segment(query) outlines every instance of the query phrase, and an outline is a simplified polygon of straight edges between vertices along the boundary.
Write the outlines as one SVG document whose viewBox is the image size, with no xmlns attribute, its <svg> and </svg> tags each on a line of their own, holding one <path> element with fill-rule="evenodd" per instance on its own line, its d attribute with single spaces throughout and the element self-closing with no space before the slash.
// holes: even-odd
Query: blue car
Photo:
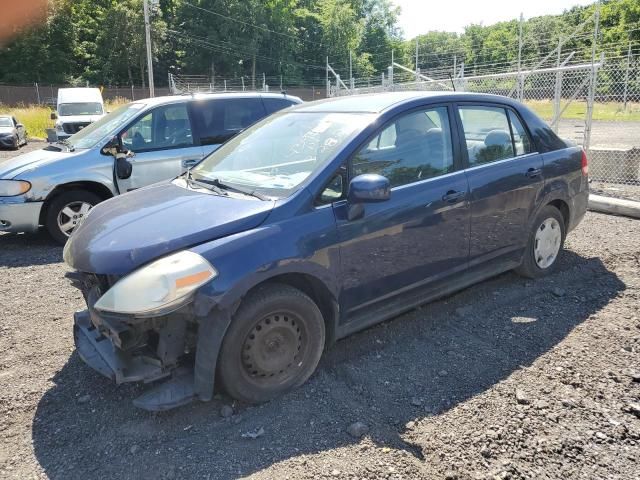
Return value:
<svg viewBox="0 0 640 480">
<path fill-rule="evenodd" d="M 69 275 L 84 294 L 88 309 L 75 314 L 74 335 L 78 354 L 89 366 L 117 382 L 155 382 L 133 403 L 148 410 L 164 410 L 195 400 L 210 401 L 216 385 L 238 400 L 254 403 L 267 401 L 304 383 L 316 368 L 324 349 L 344 336 L 513 268 L 526 277 L 539 278 L 553 271 L 566 236 L 584 217 L 588 198 L 587 160 L 583 151 L 560 140 L 551 129 L 524 105 L 500 96 L 441 92 L 397 92 L 385 94 L 345 97 L 300 105 L 269 116 L 234 138 L 179 177 L 122 195 L 97 205 L 75 230 L 65 248 L 64 259 L 75 271 Z"/>
</svg>

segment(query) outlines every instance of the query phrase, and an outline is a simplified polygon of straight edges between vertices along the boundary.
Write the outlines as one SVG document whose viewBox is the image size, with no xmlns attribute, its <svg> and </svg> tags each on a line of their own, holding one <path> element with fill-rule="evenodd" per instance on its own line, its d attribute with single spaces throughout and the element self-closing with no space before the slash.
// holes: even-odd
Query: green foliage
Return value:
<svg viewBox="0 0 640 480">
<path fill-rule="evenodd" d="M 152 30 L 156 84 L 166 85 L 167 73 L 204 74 L 227 78 L 244 78 L 246 82 L 264 72 L 273 77 L 283 75 L 287 84 L 323 84 L 326 57 L 347 83 L 350 51 L 355 77 L 377 76 L 390 65 L 392 49 L 396 60 L 411 68 L 415 66 L 415 39 L 404 41 L 398 25 L 399 9 L 389 0 L 150 0 L 152 7 Z M 50 0 L 47 22 L 36 28 L 23 32 L 0 52 L 0 82 L 21 83 L 37 82 L 105 85 L 142 84 L 146 83 L 146 60 L 142 0 Z M 422 70 L 451 69 L 453 54 L 472 74 L 476 65 L 516 63 L 519 21 L 513 20 L 488 26 L 468 25 L 462 34 L 433 31 L 419 36 L 419 65 Z M 551 52 L 561 36 L 567 36 L 592 15 L 595 6 L 573 7 L 561 15 L 532 18 L 524 23 L 523 60 L 530 64 Z M 636 0 L 604 0 L 601 9 L 601 48 L 609 55 L 625 55 L 629 41 L 640 42 L 640 2 Z M 592 26 L 588 25 L 567 43 L 564 51 L 576 50 L 576 58 L 590 56 Z"/>
</svg>

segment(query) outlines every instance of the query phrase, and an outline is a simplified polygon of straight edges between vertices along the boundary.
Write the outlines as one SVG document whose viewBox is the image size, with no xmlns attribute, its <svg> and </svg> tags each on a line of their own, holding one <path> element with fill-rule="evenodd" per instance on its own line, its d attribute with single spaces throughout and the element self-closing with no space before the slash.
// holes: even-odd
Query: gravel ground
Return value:
<svg viewBox="0 0 640 480">
<path fill-rule="evenodd" d="M 63 277 L 67 268 L 61 262 L 61 250 L 44 235 L 0 235 L 0 478 L 86 479 L 90 478 L 287 479 L 336 478 L 340 479 L 527 478 L 639 479 L 640 447 L 640 224 L 635 220 L 589 213 L 578 229 L 570 234 L 556 274 L 533 282 L 508 273 L 340 341 L 324 357 L 317 372 L 307 384 L 283 398 L 258 407 L 235 404 L 222 395 L 209 404 L 199 403 L 156 415 L 136 409 L 130 402 L 143 388 L 135 385 L 115 386 L 86 367 L 73 351 L 72 313 L 84 306 L 81 296 Z"/>
<path fill-rule="evenodd" d="M 46 142 L 37 140 L 30 139 L 28 144 L 22 147 L 18 150 L 14 150 L 4 149 L 0 148 L 0 162 L 7 159 L 14 157 L 20 154 L 27 153 L 36 150 L 44 148 L 47 144 Z"/>
</svg>

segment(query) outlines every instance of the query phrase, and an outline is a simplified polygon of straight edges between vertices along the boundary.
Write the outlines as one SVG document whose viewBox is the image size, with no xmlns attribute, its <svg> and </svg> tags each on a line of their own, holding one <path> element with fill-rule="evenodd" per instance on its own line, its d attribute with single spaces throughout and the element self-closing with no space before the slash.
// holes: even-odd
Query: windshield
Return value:
<svg viewBox="0 0 640 480">
<path fill-rule="evenodd" d="M 13 124 L 12 120 L 8 117 L 0 117 L 0 127 L 12 127 L 13 125 Z"/>
<path fill-rule="evenodd" d="M 92 148 L 115 130 L 125 125 L 128 121 L 146 106 L 142 103 L 131 103 L 122 106 L 81 130 L 68 138 L 68 142 L 75 148 Z"/>
<path fill-rule="evenodd" d="M 86 102 L 82 103 L 65 103 L 58 105 L 58 112 L 59 116 L 89 115 L 101 115 L 103 112 L 102 104 L 95 102 Z"/>
<path fill-rule="evenodd" d="M 360 131 L 371 122 L 374 116 L 369 114 L 317 112 L 307 113 L 293 112 L 273 114 L 229 141 L 192 169 L 192 174 L 195 180 L 211 181 L 218 180 L 223 183 L 233 185 L 274 197 L 287 197 L 308 177 L 324 165 L 326 161 L 341 149 L 354 134 Z"/>
</svg>

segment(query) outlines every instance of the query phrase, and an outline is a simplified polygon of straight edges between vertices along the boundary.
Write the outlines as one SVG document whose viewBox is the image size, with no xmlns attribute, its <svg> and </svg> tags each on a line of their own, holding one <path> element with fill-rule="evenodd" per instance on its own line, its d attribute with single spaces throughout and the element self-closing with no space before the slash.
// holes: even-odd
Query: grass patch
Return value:
<svg viewBox="0 0 640 480">
<path fill-rule="evenodd" d="M 593 120 L 614 121 L 640 121 L 640 103 L 634 102 L 628 102 L 626 111 L 623 107 L 623 104 L 619 102 L 596 102 L 594 105 L 593 116 Z M 581 120 L 585 118 L 587 107 L 586 101 L 572 101 L 562 115 L 562 119 L 568 119 Z M 552 119 L 553 115 L 553 103 L 550 99 L 545 101 L 527 101 L 524 103 L 544 119 L 548 121 Z M 561 102 L 561 110 L 566 104 L 566 102 Z"/>
<path fill-rule="evenodd" d="M 18 121 L 24 124 L 30 138 L 47 138 L 46 129 L 54 127 L 55 121 L 50 119 L 50 115 L 53 110 L 49 107 L 36 105 L 11 107 L 0 104 L 0 115 L 10 115 L 15 116 Z M 129 101 L 123 98 L 118 98 L 113 101 L 104 102 L 106 111 L 112 111 L 119 106 Z"/>
</svg>

